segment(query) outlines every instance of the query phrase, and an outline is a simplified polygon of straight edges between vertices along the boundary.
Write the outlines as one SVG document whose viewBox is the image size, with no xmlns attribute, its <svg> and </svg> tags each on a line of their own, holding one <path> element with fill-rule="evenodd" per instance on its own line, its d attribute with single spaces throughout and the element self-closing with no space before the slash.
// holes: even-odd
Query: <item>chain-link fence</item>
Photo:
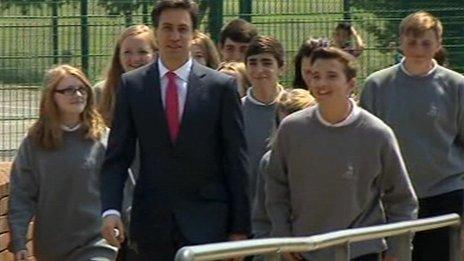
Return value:
<svg viewBox="0 0 464 261">
<path fill-rule="evenodd" d="M 11 159 L 27 129 L 38 114 L 39 91 L 44 71 L 54 64 L 67 63 L 84 68 L 91 79 L 95 82 L 99 80 L 108 63 L 115 39 L 125 26 L 138 23 L 151 24 L 150 14 L 154 1 L 142 0 L 44 0 L 40 1 L 2 0 L 0 6 L 0 161 Z M 331 38 L 334 28 L 339 21 L 350 20 L 362 37 L 367 46 L 359 61 L 361 70 L 359 81 L 374 71 L 395 63 L 398 57 L 397 42 L 397 27 L 401 18 L 415 10 L 427 10 L 440 17 L 445 27 L 444 43 L 450 56 L 449 67 L 464 72 L 464 18 L 462 0 L 447 0 L 435 1 L 429 0 L 413 1 L 389 0 L 198 0 L 202 14 L 201 29 L 210 33 L 213 39 L 217 39 L 221 27 L 233 18 L 240 17 L 247 19 L 256 25 L 261 34 L 272 35 L 281 40 L 286 48 L 287 70 L 282 80 L 283 84 L 289 86 L 293 75 L 292 66 L 293 58 L 300 44 L 308 37 L 324 37 Z"/>
</svg>

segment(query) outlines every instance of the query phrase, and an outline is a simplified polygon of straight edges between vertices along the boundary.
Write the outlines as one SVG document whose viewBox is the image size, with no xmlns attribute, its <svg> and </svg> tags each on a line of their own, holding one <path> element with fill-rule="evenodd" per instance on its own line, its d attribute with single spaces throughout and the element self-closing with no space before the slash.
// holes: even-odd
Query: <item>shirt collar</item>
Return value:
<svg viewBox="0 0 464 261">
<path fill-rule="evenodd" d="M 256 105 L 267 106 L 275 104 L 277 102 L 280 92 L 282 92 L 283 88 L 283 86 L 279 84 L 278 83 L 279 93 L 274 101 L 270 103 L 266 104 L 260 101 L 259 101 L 253 97 L 252 91 L 253 87 L 248 88 L 247 91 L 246 98 L 252 103 Z"/>
<path fill-rule="evenodd" d="M 353 99 L 350 99 L 351 105 L 351 111 L 349 115 L 343 120 L 340 122 L 333 124 L 325 120 L 321 115 L 319 105 L 316 105 L 315 112 L 316 110 L 316 115 L 319 121 L 324 125 L 328 127 L 341 127 L 346 126 L 352 123 L 359 118 L 360 110 L 356 103 Z"/>
<path fill-rule="evenodd" d="M 186 82 L 187 82 L 189 77 L 193 62 L 192 58 L 189 58 L 186 63 L 185 63 L 180 67 L 176 70 L 174 72 L 180 79 Z M 162 79 L 164 77 L 169 70 L 166 68 L 161 60 L 162 59 L 158 59 L 158 65 L 160 76 Z"/>
<path fill-rule="evenodd" d="M 405 66 L 405 58 L 403 57 L 400 63 L 400 67 L 401 69 L 406 75 L 415 77 L 420 76 L 418 77 L 423 77 L 427 76 L 431 74 L 435 71 L 438 66 L 438 65 L 435 59 L 432 59 L 433 65 L 429 72 L 428 72 L 424 75 L 414 75 L 412 74 L 408 71 L 407 70 Z"/>
<path fill-rule="evenodd" d="M 62 124 L 61 127 L 62 130 L 67 132 L 71 132 L 75 131 L 80 128 L 82 124 L 80 123 L 78 124 L 77 125 L 73 127 L 69 127 L 65 125 Z"/>
</svg>

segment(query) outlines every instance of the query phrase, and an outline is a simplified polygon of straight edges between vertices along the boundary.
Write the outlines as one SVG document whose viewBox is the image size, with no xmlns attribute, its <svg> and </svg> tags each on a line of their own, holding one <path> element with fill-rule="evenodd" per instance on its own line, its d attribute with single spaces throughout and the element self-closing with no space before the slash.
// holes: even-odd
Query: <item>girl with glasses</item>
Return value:
<svg viewBox="0 0 464 261">
<path fill-rule="evenodd" d="M 99 184 L 99 170 L 104 157 L 106 129 L 103 120 L 94 108 L 92 90 L 89 82 L 81 70 L 67 65 L 61 65 L 47 72 L 41 98 L 39 118 L 32 126 L 21 144 L 11 172 L 11 184 L 9 221 L 12 238 L 12 247 L 17 260 L 26 260 L 27 253 L 26 246 L 29 223 L 34 219 L 33 233 L 34 247 L 34 256 L 39 260 L 113 260 L 116 256 L 116 248 L 110 246 L 100 235 L 101 215 Z"/>
</svg>

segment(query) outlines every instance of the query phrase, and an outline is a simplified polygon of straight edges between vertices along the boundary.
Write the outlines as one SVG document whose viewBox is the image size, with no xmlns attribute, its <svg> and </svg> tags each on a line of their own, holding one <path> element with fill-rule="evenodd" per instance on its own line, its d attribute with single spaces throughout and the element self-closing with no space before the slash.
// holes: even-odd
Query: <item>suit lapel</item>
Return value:
<svg viewBox="0 0 464 261">
<path fill-rule="evenodd" d="M 180 145 L 184 141 L 186 137 L 190 137 L 189 132 L 190 127 L 195 116 L 195 111 L 200 102 L 202 83 L 201 78 L 205 75 L 205 71 L 199 65 L 196 61 L 193 61 L 192 67 L 188 81 L 187 90 L 187 95 L 186 99 L 183 113 L 181 121 L 180 131 L 176 145 Z"/>
<path fill-rule="evenodd" d="M 159 72 L 158 63 L 155 59 L 155 61 L 148 71 L 144 80 L 143 85 L 145 97 L 141 97 L 144 99 L 144 106 L 147 106 L 149 113 L 147 116 L 153 115 L 155 132 L 161 135 L 170 142 L 169 130 L 168 129 L 166 114 L 164 108 L 162 104 L 161 91 L 161 86 Z"/>
</svg>

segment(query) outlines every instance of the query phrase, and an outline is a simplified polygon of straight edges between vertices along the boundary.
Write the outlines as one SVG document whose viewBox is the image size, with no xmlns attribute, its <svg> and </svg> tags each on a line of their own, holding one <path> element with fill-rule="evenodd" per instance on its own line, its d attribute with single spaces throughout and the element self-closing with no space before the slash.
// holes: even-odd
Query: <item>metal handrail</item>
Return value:
<svg viewBox="0 0 464 261">
<path fill-rule="evenodd" d="M 338 252 L 344 252 L 343 257 L 349 256 L 349 244 L 355 242 L 363 241 L 395 236 L 407 239 L 402 242 L 408 246 L 401 248 L 399 260 L 410 260 L 410 252 L 409 241 L 411 233 L 428 230 L 432 230 L 445 227 L 451 227 L 450 236 L 450 260 L 460 260 L 460 226 L 461 222 L 459 214 L 450 214 L 435 217 L 394 223 L 368 227 L 344 230 L 306 237 L 256 239 L 232 242 L 228 242 L 184 247 L 177 252 L 175 261 L 184 261 L 215 260 L 252 255 L 273 254 L 287 252 L 307 252 L 330 247 L 341 247 Z"/>
</svg>

